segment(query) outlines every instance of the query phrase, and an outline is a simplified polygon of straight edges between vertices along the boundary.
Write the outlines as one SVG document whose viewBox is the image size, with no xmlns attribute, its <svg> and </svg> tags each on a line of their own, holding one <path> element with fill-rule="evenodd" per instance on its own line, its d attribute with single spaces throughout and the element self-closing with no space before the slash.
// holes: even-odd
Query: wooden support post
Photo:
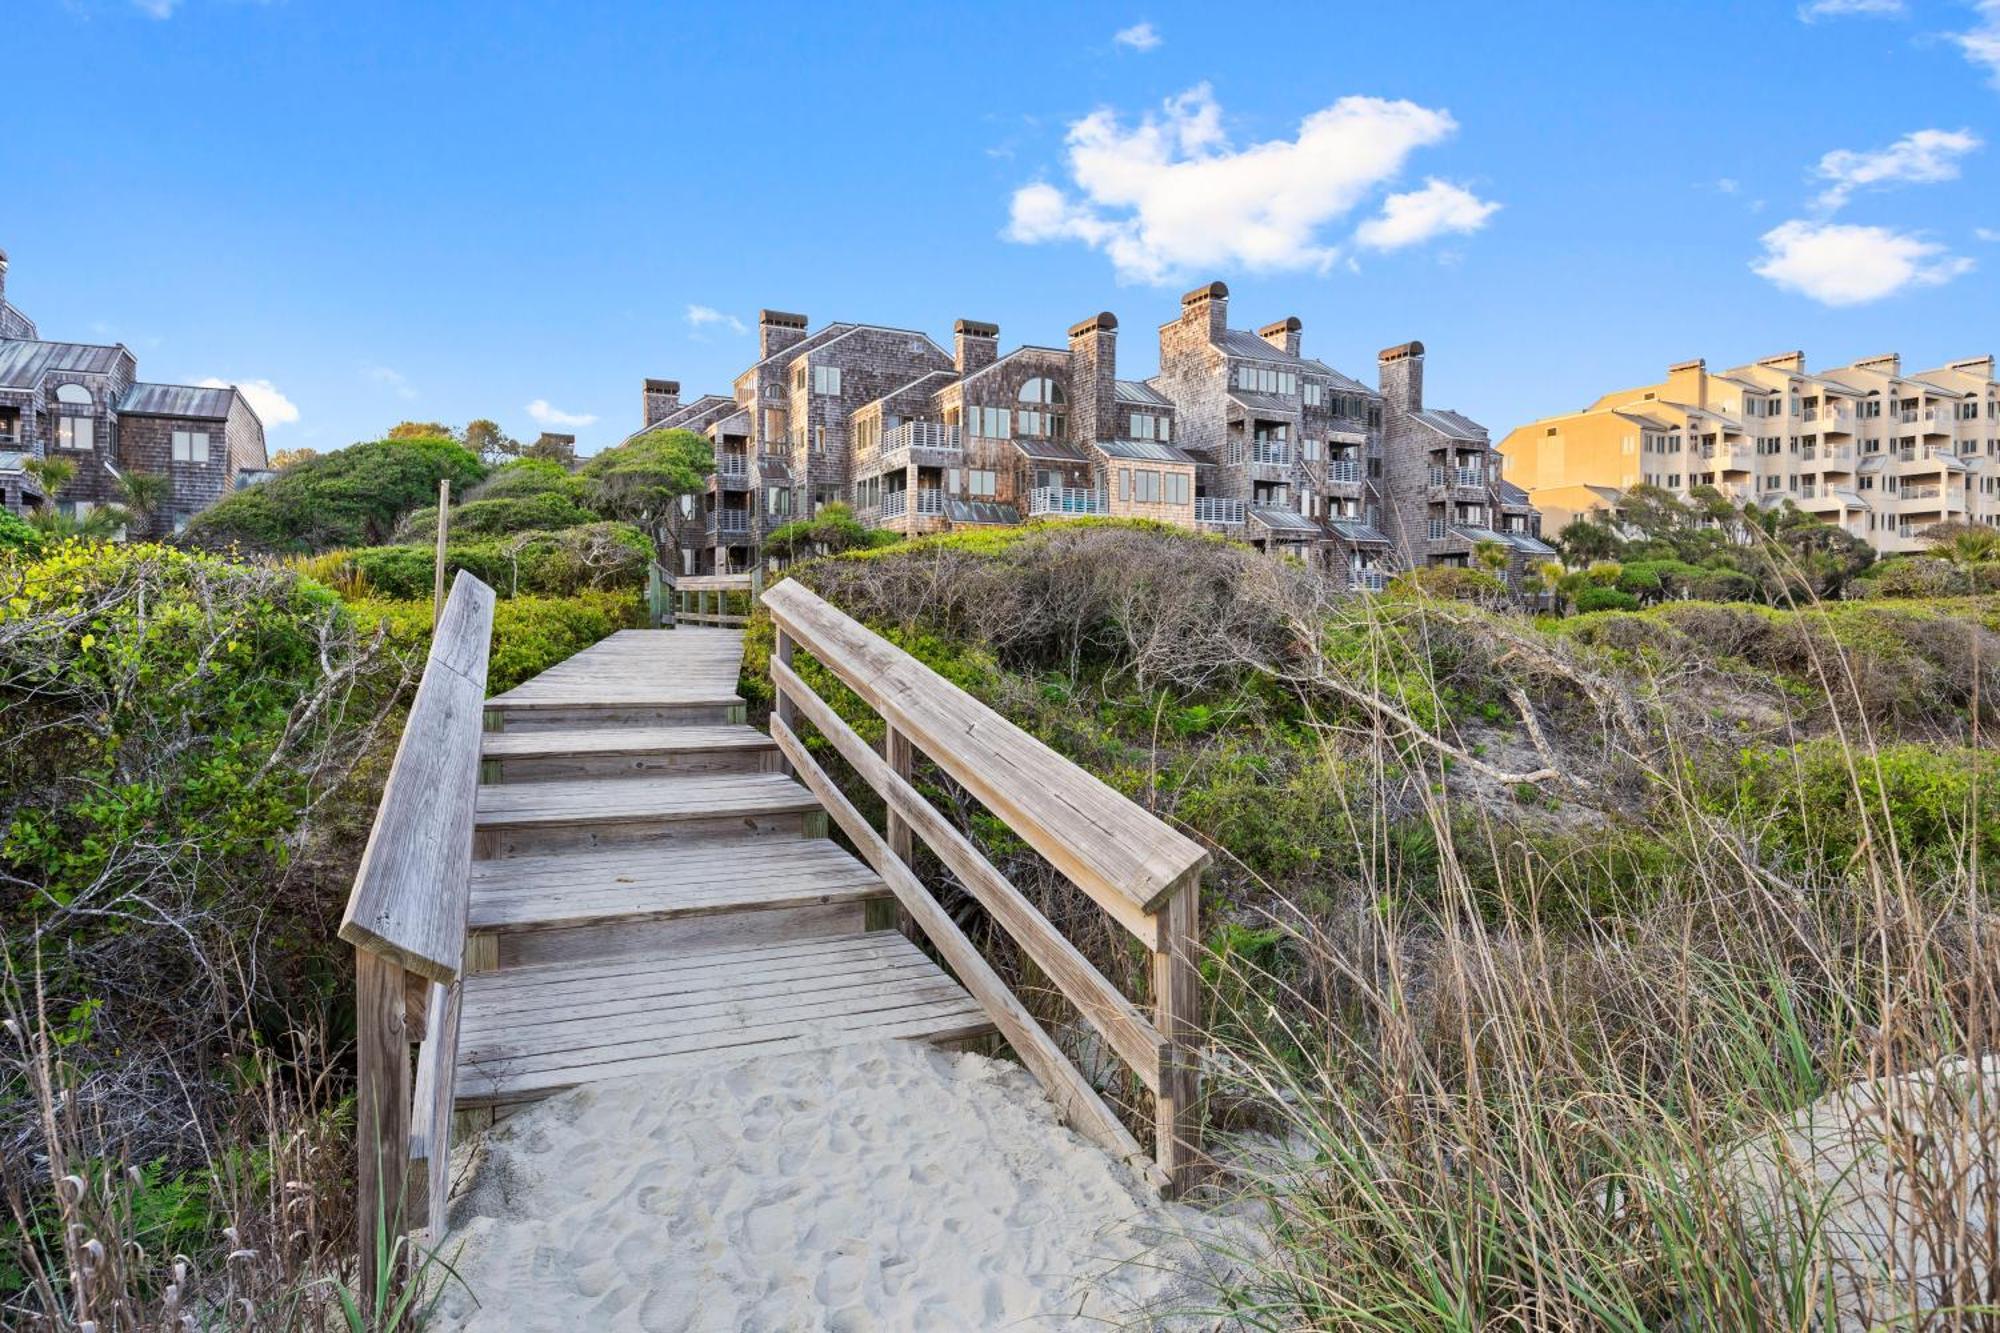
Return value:
<svg viewBox="0 0 2000 1333">
<path fill-rule="evenodd" d="M 446 566 L 447 562 L 447 536 L 449 519 L 450 481 L 441 477 L 439 484 L 434 567 L 434 605 L 433 632 L 442 616 L 447 594 Z"/>
<path fill-rule="evenodd" d="M 387 1251 L 393 1258 L 405 1226 L 404 1211 L 410 1132 L 411 1088 L 409 1044 L 411 1037 L 405 1014 L 406 982 L 404 968 L 368 949 L 356 948 L 357 1123 L 357 1224 L 360 1258 L 360 1291 L 364 1308 L 371 1308 L 380 1277 L 378 1262 L 385 1235 Z"/>
<path fill-rule="evenodd" d="M 797 722 L 797 704 L 780 688 L 776 693 L 773 716 L 788 729 L 796 730 Z M 794 669 L 793 661 L 795 644 L 791 635 L 781 627 L 775 630 L 773 660 Z M 787 759 L 782 771 L 791 776 L 797 775 Z"/>
<path fill-rule="evenodd" d="M 1161 938 L 1152 956 L 1151 980 L 1155 1010 L 1154 1023 L 1166 1044 L 1156 1103 L 1156 1160 L 1168 1179 L 1166 1194 L 1173 1198 L 1185 1193 L 1195 1182 L 1200 1149 L 1200 1118 L 1198 1073 L 1193 1056 L 1199 1016 L 1199 974 L 1195 956 L 1198 939 L 1199 878 L 1182 885 L 1160 913 Z"/>
<path fill-rule="evenodd" d="M 868 903 L 865 923 L 868 929 L 896 928 L 913 940 L 917 939 L 914 922 L 909 913 L 893 900 Z M 886 728 L 883 746 L 883 758 L 895 774 L 907 782 L 912 776 L 915 750 L 908 737 L 891 725 Z M 892 802 L 886 816 L 885 839 L 892 853 L 900 861 L 914 869 L 915 842 L 911 826 L 895 809 Z"/>
</svg>

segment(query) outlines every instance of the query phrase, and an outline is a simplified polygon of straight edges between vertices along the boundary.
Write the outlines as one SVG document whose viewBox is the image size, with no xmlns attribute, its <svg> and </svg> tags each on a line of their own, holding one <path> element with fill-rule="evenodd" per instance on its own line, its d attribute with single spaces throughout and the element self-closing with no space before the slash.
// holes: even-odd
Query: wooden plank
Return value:
<svg viewBox="0 0 2000 1333">
<path fill-rule="evenodd" d="M 1157 944 L 1157 924 L 1150 919 L 1181 885 L 1197 877 L 1209 859 L 1202 848 L 823 600 L 795 580 L 785 580 L 762 595 L 777 624 L 1056 867 L 1152 947 Z"/>
<path fill-rule="evenodd" d="M 492 604 L 491 589 L 463 574 L 452 590 L 431 660 L 421 681 L 384 788 L 339 931 L 342 940 L 375 951 L 432 980 L 447 981 L 458 975 L 463 954 L 486 659 Z"/>
<path fill-rule="evenodd" d="M 516 733 L 490 733 L 484 736 L 482 754 L 487 758 L 536 757 L 585 754 L 600 755 L 699 753 L 742 750 L 763 751 L 776 748 L 768 735 L 748 725 L 699 725 L 682 727 L 652 727 Z"/>
<path fill-rule="evenodd" d="M 545 823 L 568 824 L 620 823 L 641 820 L 698 819 L 803 812 L 817 809 L 809 793 L 790 778 L 772 772 L 597 779 L 493 785 L 479 788 L 473 826 L 481 830 Z"/>
<path fill-rule="evenodd" d="M 448 1200 L 453 1108 L 460 1026 L 461 981 L 448 985 L 430 982 L 429 1018 L 419 1052 L 413 1098 L 410 1160 L 413 1171 L 407 1192 L 410 1219 L 422 1216 L 432 1241 L 443 1238 Z"/>
<path fill-rule="evenodd" d="M 391 959 L 362 946 L 356 949 L 356 1074 L 357 1210 L 362 1292 L 376 1290 L 378 1235 L 396 1236 L 406 1228 L 405 1204 L 411 1110 L 409 1037 L 404 1016 L 404 969 Z"/>
<path fill-rule="evenodd" d="M 1065 1120 L 1147 1179 L 1159 1183 L 1156 1168 L 1131 1135 L 910 870 L 894 857 L 887 845 L 810 756 L 796 734 L 773 715 L 772 732 L 796 770 L 860 852 L 890 886 L 920 928 L 1044 1088 Z"/>
<path fill-rule="evenodd" d="M 1166 1042 L 1161 1034 L 1030 901 L 908 783 L 907 778 L 881 757 L 789 668 L 774 661 L 771 669 L 775 685 L 821 731 L 861 777 L 884 798 L 897 822 L 919 834 L 990 914 L 998 921 L 1152 1092 L 1159 1093 Z"/>
<path fill-rule="evenodd" d="M 849 902 L 818 906 L 788 907 L 742 912 L 737 911 L 665 920 L 617 920 L 553 930 L 509 931 L 473 939 L 490 938 L 499 943 L 499 966 L 506 969 L 590 959 L 602 959 L 641 955 L 660 958 L 685 956 L 718 947 L 846 935 L 865 928 L 865 905 Z"/>
</svg>

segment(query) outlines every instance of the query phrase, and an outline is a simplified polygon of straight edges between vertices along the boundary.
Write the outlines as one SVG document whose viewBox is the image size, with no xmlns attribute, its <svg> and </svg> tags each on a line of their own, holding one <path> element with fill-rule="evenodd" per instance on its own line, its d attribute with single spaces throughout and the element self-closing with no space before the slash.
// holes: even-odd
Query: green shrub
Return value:
<svg viewBox="0 0 2000 1333">
<path fill-rule="evenodd" d="M 646 534 L 627 524 L 599 522 L 552 532 L 525 532 L 483 541 L 450 544 L 447 554 L 449 571 L 464 569 L 493 587 L 502 598 L 524 594 L 558 596 L 588 589 L 643 588 L 654 548 Z M 365 547 L 348 554 L 372 594 L 391 599 L 428 597 L 432 587 L 435 553 L 431 545 Z"/>
<path fill-rule="evenodd" d="M 465 493 L 466 502 L 507 499 L 522 499 L 546 495 L 557 495 L 581 502 L 583 483 L 559 463 L 539 458 L 522 458 L 503 464 Z"/>
<path fill-rule="evenodd" d="M 583 591 L 560 597 L 519 596 L 496 603 L 488 676 L 488 695 L 503 693 L 621 629 L 639 626 L 644 610 L 639 600 L 628 593 L 613 591 Z M 349 603 L 353 615 L 362 626 L 386 625 L 393 640 L 413 650 L 427 647 L 431 631 L 432 605 L 428 594 L 420 599 L 366 598 Z"/>
<path fill-rule="evenodd" d="M 1589 586 L 1578 592 L 1575 601 L 1575 610 L 1581 614 L 1608 611 L 1636 611 L 1640 605 L 1638 597 L 1621 587 L 1603 586 Z M 1622 570 L 1619 579 L 1624 577 Z"/>
<path fill-rule="evenodd" d="M 230 494 L 191 520 L 184 538 L 188 544 L 216 548 L 233 544 L 259 552 L 300 553 L 389 541 L 402 516 L 435 500 L 440 480 L 450 480 L 455 490 L 476 483 L 486 472 L 479 460 L 457 443 L 446 439 L 416 438 L 359 443 L 300 463 L 259 484 Z"/>
<path fill-rule="evenodd" d="M 1872 854 L 1888 859 L 1888 837 L 1893 831 L 1896 858 L 1906 864 L 1934 859 L 1950 865 L 1964 848 L 1971 848 L 1989 876 L 2000 867 L 2000 803 L 1993 796 L 2000 783 L 2000 752 L 1913 744 L 1887 745 L 1872 754 L 1850 750 L 1837 740 L 1820 739 L 1790 749 L 1773 747 L 1747 750 L 1740 755 L 1735 785 L 1728 798 L 1744 821 L 1797 861 L 1841 867 L 1863 852 L 1864 840 L 1873 839 Z"/>
<path fill-rule="evenodd" d="M 500 536 L 527 531 L 550 531 L 597 522 L 600 516 L 563 493 L 548 492 L 537 495 L 469 500 L 450 509 L 448 540 Z M 395 536 L 400 542 L 435 542 L 437 514 L 434 504 L 411 512 L 398 525 Z"/>
<path fill-rule="evenodd" d="M 9 511 L 0 508 L 0 552 L 11 551 L 37 551 L 43 544 L 42 534 L 33 526 Z"/>
</svg>

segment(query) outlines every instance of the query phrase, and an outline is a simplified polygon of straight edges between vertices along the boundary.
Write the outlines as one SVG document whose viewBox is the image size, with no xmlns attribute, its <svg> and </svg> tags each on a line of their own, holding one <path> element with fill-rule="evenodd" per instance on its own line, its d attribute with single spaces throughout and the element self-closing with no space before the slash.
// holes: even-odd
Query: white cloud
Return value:
<svg viewBox="0 0 2000 1333">
<path fill-rule="evenodd" d="M 1355 240 L 1363 246 L 1383 250 L 1396 249 L 1423 242 L 1448 233 L 1468 234 L 1481 229 L 1500 204 L 1481 200 L 1460 186 L 1430 177 L 1422 190 L 1388 196 L 1379 215 L 1367 220 L 1356 231 Z"/>
<path fill-rule="evenodd" d="M 368 379 L 393 390 L 399 398 L 406 400 L 414 399 L 418 396 L 417 392 L 404 375 L 390 367 L 374 365 L 364 367 L 362 373 Z"/>
<path fill-rule="evenodd" d="M 1734 178 L 1725 177 L 1716 179 L 1714 186 L 1717 192 L 1732 195 L 1738 193 L 1740 189 L 1740 182 Z"/>
<path fill-rule="evenodd" d="M 2000 243 L 2000 230 L 1982 227 L 1975 228 L 1975 235 L 1978 240 L 1988 243 Z"/>
<path fill-rule="evenodd" d="M 1908 288 L 1942 285 L 1974 268 L 1973 260 L 1948 254 L 1944 247 L 1911 234 L 1880 227 L 1791 220 L 1764 234 L 1765 257 L 1752 265 L 1753 270 L 1776 285 L 1829 306 L 1856 305 L 1878 300 Z"/>
<path fill-rule="evenodd" d="M 1162 39 L 1151 22 L 1141 22 L 1116 32 L 1113 39 L 1115 43 L 1142 52 L 1154 49 L 1162 44 Z"/>
<path fill-rule="evenodd" d="M 544 399 L 537 399 L 527 405 L 525 411 L 537 423 L 546 427 L 564 426 L 571 427 L 586 427 L 596 422 L 598 418 L 593 414 L 570 413 L 559 410 Z"/>
<path fill-rule="evenodd" d="M 229 381 L 214 376 L 197 381 L 198 386 L 211 388 L 236 387 L 267 428 L 294 423 L 300 419 L 300 412 L 296 405 L 269 380 L 263 379 Z"/>
<path fill-rule="evenodd" d="M 1818 206 L 1829 211 L 1841 208 L 1856 191 L 1864 188 L 1941 182 L 1956 179 L 1960 175 L 1959 159 L 1983 146 L 1980 138 L 1969 130 L 1926 129 L 1913 132 L 1885 148 L 1867 151 L 1840 149 L 1824 154 L 1815 172 L 1820 179 L 1834 182 L 1818 197 Z"/>
<path fill-rule="evenodd" d="M 685 319 L 691 328 L 698 330 L 711 326 L 721 326 L 738 335 L 749 332 L 745 323 L 735 316 L 727 314 L 709 306 L 691 303 L 686 306 Z"/>
<path fill-rule="evenodd" d="M 1974 7 L 1979 17 L 1979 23 L 1967 32 L 1953 35 L 1952 40 L 1958 44 L 1968 60 L 1984 68 L 1994 86 L 2000 89 L 2000 0 L 1980 0 Z"/>
<path fill-rule="evenodd" d="M 1165 283 L 1189 271 L 1236 264 L 1251 270 L 1327 269 L 1341 252 L 1320 237 L 1322 228 L 1345 217 L 1398 174 L 1412 151 L 1448 138 L 1458 128 L 1450 113 L 1405 102 L 1350 95 L 1304 118 L 1295 137 L 1232 148 L 1222 126 L 1222 112 L 1206 83 L 1171 99 L 1129 127 L 1110 109 L 1101 109 L 1069 125 L 1066 164 L 1076 195 L 1045 182 L 1023 186 L 1013 194 L 1006 238 L 1024 244 L 1076 240 L 1109 255 L 1121 280 Z"/>
<path fill-rule="evenodd" d="M 178 6 L 181 0 L 132 0 L 133 6 L 151 18 L 162 20 L 170 18 Z"/>
<path fill-rule="evenodd" d="M 1811 0 L 1799 6 L 1798 17 L 1807 24 L 1821 18 L 1854 16 L 1895 17 L 1903 15 L 1906 11 L 1904 0 Z"/>
</svg>

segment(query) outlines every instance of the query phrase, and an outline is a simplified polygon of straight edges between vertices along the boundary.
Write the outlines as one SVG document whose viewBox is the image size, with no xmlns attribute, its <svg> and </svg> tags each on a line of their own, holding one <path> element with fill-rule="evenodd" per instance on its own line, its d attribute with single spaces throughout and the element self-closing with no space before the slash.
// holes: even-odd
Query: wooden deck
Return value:
<svg viewBox="0 0 2000 1333">
<path fill-rule="evenodd" d="M 888 1035 L 945 1041 L 991 1031 L 990 1021 L 964 989 L 899 933 L 865 930 L 868 905 L 890 896 L 879 875 L 825 837 L 826 815 L 814 795 L 783 771 L 773 740 L 741 722 L 741 631 L 685 627 L 669 631 L 624 631 L 487 703 L 480 784 L 474 804 L 466 976 L 462 987 L 455 1102 L 461 1112 L 518 1103 L 591 1081 L 642 1074 L 744 1052 L 802 1050 Z"/>
</svg>

